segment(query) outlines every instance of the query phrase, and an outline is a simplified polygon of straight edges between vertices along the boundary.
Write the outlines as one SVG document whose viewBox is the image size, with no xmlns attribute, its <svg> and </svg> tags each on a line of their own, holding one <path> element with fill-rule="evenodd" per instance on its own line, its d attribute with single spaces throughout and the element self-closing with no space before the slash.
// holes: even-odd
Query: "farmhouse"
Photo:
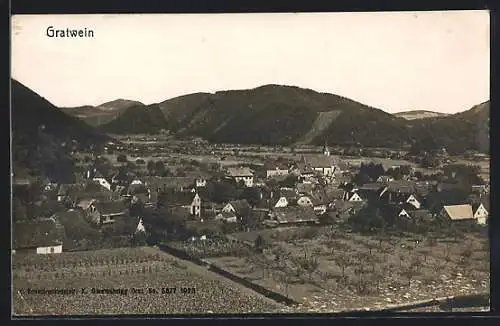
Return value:
<svg viewBox="0 0 500 326">
<path fill-rule="evenodd" d="M 138 232 L 145 232 L 145 229 L 142 218 L 140 218 L 135 232 L 137 233 Z"/>
<path fill-rule="evenodd" d="M 40 218 L 35 220 L 25 221 L 19 221 L 13 224 L 13 248 L 17 253 L 21 252 L 43 254 L 48 254 L 61 253 L 63 249 L 64 231 L 64 227 L 54 218 Z"/>
<path fill-rule="evenodd" d="M 364 206 L 364 202 L 352 202 L 340 200 L 337 200 L 333 201 L 331 206 L 330 211 L 335 217 L 339 219 L 344 220 L 354 215 Z"/>
<path fill-rule="evenodd" d="M 128 209 L 126 206 L 124 201 L 120 200 L 118 201 L 95 201 L 90 204 L 87 209 L 87 216 L 93 223 L 98 224 L 107 224 L 114 223 L 116 218 L 126 215 L 128 213 Z"/>
<path fill-rule="evenodd" d="M 237 183 L 241 182 L 240 181 L 244 182 L 245 186 L 248 187 L 252 187 L 253 185 L 253 181 L 254 177 L 252 172 L 249 168 L 243 167 L 245 168 L 228 168 L 227 172 L 229 177 L 231 177 Z"/>
<path fill-rule="evenodd" d="M 286 197 L 282 196 L 278 196 L 270 199 L 269 200 L 270 207 L 279 208 L 287 207 L 289 204 L 289 203 Z"/>
<path fill-rule="evenodd" d="M 357 189 L 352 190 L 354 191 L 346 191 L 343 198 L 345 201 L 354 202 L 362 202 L 363 200 L 357 192 Z"/>
</svg>

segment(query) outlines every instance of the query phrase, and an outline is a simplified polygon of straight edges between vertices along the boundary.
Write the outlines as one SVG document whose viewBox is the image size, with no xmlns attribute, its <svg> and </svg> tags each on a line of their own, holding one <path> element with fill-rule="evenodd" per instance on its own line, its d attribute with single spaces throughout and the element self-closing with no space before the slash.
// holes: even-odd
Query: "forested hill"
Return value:
<svg viewBox="0 0 500 326">
<path fill-rule="evenodd" d="M 16 80 L 11 79 L 11 97 L 12 141 L 13 139 L 12 150 L 14 169 L 14 173 L 23 171 L 34 175 L 45 176 L 58 180 L 72 177 L 72 159 L 68 153 L 74 148 L 81 148 L 91 146 L 98 146 L 109 140 L 108 136 L 100 134 L 84 122 L 67 115 L 43 98 Z"/>
</svg>

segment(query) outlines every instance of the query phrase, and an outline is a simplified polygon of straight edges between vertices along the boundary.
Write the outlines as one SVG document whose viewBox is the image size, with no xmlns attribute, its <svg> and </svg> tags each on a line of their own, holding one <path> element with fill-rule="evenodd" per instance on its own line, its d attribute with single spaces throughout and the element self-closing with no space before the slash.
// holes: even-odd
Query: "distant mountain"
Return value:
<svg viewBox="0 0 500 326">
<path fill-rule="evenodd" d="M 78 118 L 84 121 L 88 124 L 92 126 L 97 126 L 108 123 L 120 115 L 125 110 L 130 107 L 134 106 L 143 105 L 141 102 L 123 99 L 119 99 L 104 103 L 98 106 L 91 106 L 87 105 L 78 107 L 61 108 L 62 111 L 70 115 Z"/>
<path fill-rule="evenodd" d="M 410 111 L 393 115 L 376 108 L 336 95 L 293 86 L 273 85 L 265 85 L 254 89 L 221 91 L 214 93 L 194 93 L 170 99 L 157 104 L 149 105 L 137 104 L 127 107 L 132 101 L 120 100 L 123 104 L 111 114 L 103 116 L 101 108 L 98 115 L 99 123 L 89 122 L 90 117 L 84 118 L 87 123 L 99 126 L 98 130 L 109 133 L 155 133 L 164 128 L 180 136 L 197 136 L 213 142 L 274 145 L 313 144 L 321 145 L 326 141 L 331 145 L 352 145 L 368 147 L 394 147 L 411 146 L 417 143 L 425 143 L 427 138 L 435 140 L 434 146 L 445 146 L 459 152 L 468 149 L 487 150 L 488 129 L 483 128 L 488 124 L 489 110 L 489 101 L 460 114 L 446 115 L 428 111 Z M 72 114 L 83 114 L 84 108 L 77 109 L 73 108 Z"/>
<path fill-rule="evenodd" d="M 116 134 L 127 134 L 148 133 L 152 134 L 157 133 L 162 129 L 166 129 L 167 124 L 164 115 L 157 104 L 150 105 L 138 104 L 133 106 L 132 106 L 125 109 L 114 119 L 104 124 L 99 125 L 96 129 L 102 132 Z"/>
<path fill-rule="evenodd" d="M 424 119 L 429 118 L 444 117 L 448 115 L 449 114 L 430 111 L 422 110 L 413 110 L 411 111 L 407 111 L 395 113 L 394 116 L 406 119 L 407 120 Z"/>
<path fill-rule="evenodd" d="M 459 153 L 465 150 L 477 150 L 483 152 L 489 152 L 489 137 L 490 129 L 489 125 L 490 107 L 490 102 L 488 101 L 475 106 L 466 111 L 442 117 L 419 120 L 413 120 L 408 123 L 410 137 L 417 140 L 432 139 L 436 146 L 447 148 L 449 152 L 454 152 Z"/>
<path fill-rule="evenodd" d="M 331 144 L 359 143 L 367 146 L 374 145 L 378 140 L 396 145 L 406 142 L 403 131 L 404 121 L 385 112 L 337 95 L 318 92 L 293 86 L 265 85 L 254 89 L 222 91 L 214 94 L 198 93 L 179 97 L 158 103 L 167 119 L 168 129 L 182 135 L 196 135 L 215 142 L 273 144 L 313 143 L 322 144 L 326 139 Z M 374 125 L 380 125 L 383 129 L 378 128 Z M 371 129 L 372 135 L 367 134 Z"/>
<path fill-rule="evenodd" d="M 73 148 L 93 146 L 98 146 L 109 140 L 109 137 L 100 134 L 83 122 L 65 114 L 49 102 L 19 82 L 11 79 L 11 95 L 12 105 L 11 115 L 12 125 L 12 152 L 15 176 L 22 171 L 40 176 L 45 176 L 57 180 L 65 180 L 72 177 L 72 159 L 69 153 Z"/>
</svg>

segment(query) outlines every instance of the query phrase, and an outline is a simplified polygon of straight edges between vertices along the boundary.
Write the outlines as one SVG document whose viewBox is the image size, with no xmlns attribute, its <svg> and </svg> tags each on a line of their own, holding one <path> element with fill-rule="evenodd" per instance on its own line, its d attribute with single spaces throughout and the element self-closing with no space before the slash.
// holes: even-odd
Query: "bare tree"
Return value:
<svg viewBox="0 0 500 326">
<path fill-rule="evenodd" d="M 410 266 L 404 269 L 402 273 L 402 275 L 406 277 L 408 280 L 408 285 L 409 287 L 411 285 L 411 281 L 415 275 L 415 271 L 413 267 L 413 266 L 410 265 Z"/>
<path fill-rule="evenodd" d="M 349 256 L 344 253 L 342 253 L 335 258 L 335 260 L 337 264 L 341 269 L 342 274 L 341 275 L 342 279 L 346 278 L 345 277 L 345 269 L 351 264 L 351 260 Z"/>
</svg>

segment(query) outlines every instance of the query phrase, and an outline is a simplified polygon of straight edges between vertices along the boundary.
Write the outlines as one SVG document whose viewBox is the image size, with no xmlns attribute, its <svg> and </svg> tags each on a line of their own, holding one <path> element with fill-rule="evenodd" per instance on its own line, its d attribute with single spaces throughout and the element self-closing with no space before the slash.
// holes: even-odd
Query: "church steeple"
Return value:
<svg viewBox="0 0 500 326">
<path fill-rule="evenodd" d="M 323 154 L 326 156 L 330 156 L 330 152 L 328 148 L 326 140 L 325 139 L 325 143 L 323 149 Z"/>
</svg>

